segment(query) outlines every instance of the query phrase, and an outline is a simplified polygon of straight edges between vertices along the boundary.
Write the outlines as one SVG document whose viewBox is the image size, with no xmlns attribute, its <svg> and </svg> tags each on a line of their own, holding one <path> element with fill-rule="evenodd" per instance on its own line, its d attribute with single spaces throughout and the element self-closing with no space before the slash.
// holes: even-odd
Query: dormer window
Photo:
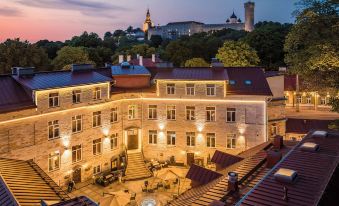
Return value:
<svg viewBox="0 0 339 206">
<path fill-rule="evenodd" d="M 101 88 L 98 87 L 94 89 L 93 94 L 93 100 L 100 100 L 101 98 Z"/>
<path fill-rule="evenodd" d="M 50 93 L 49 96 L 49 107 L 51 108 L 60 106 L 59 105 L 59 93 Z"/>
<path fill-rule="evenodd" d="M 167 94 L 170 95 L 174 95 L 175 93 L 175 84 L 170 83 L 172 84 L 167 84 L 167 88 L 166 86 L 167 90 Z"/>
<path fill-rule="evenodd" d="M 244 81 L 245 85 L 251 85 L 252 83 L 252 81 L 250 80 L 246 80 Z"/>
</svg>

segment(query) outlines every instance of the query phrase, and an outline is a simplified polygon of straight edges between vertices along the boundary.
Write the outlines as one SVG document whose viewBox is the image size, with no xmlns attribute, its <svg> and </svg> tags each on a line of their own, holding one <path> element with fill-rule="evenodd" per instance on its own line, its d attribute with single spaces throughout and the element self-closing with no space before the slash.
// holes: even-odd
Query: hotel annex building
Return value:
<svg viewBox="0 0 339 206">
<path fill-rule="evenodd" d="M 216 66 L 205 68 L 175 68 L 151 67 L 129 64 L 125 62 L 120 65 L 97 69 L 93 68 L 89 65 L 73 65 L 72 71 L 60 71 L 35 73 L 32 68 L 13 68 L 12 75 L 0 75 L 0 157 L 24 160 L 32 159 L 61 186 L 72 179 L 78 182 L 88 180 L 101 171 L 114 170 L 126 166 L 129 154 L 141 153 L 144 159 L 170 160 L 179 164 L 189 165 L 195 162 L 205 166 L 216 150 L 236 154 L 266 141 L 274 134 L 284 135 L 284 99 L 273 100 L 278 86 L 270 86 L 261 68 L 228 68 Z M 274 124 L 274 133 L 272 133 L 272 124 Z"/>
</svg>

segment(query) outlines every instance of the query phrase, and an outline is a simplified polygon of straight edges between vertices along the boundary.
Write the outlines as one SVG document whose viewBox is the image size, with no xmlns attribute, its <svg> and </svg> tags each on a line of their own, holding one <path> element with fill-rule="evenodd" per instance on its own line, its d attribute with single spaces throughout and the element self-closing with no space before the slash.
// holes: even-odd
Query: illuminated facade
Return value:
<svg viewBox="0 0 339 206">
<path fill-rule="evenodd" d="M 72 178 L 78 181 L 85 181 L 101 171 L 116 169 L 122 166 L 124 153 L 135 152 L 142 152 L 146 159 L 171 160 L 188 166 L 193 162 L 205 165 L 216 150 L 236 154 L 268 140 L 268 101 L 272 94 L 261 68 L 178 68 L 159 70 L 154 77 L 142 66 L 137 67 L 125 65 L 88 71 L 80 66 L 72 71 L 37 73 L 30 73 L 23 69 L 12 75 L 0 78 L 11 84 L 11 90 L 19 92 L 16 96 L 27 96 L 32 98 L 32 102 L 7 98 L 11 104 L 2 101 L 0 119 L 0 157 L 25 160 L 32 159 L 58 183 L 63 184 Z M 136 76 L 142 87 L 135 82 L 133 88 L 128 87 Z M 150 82 L 145 85 L 146 78 Z"/>
</svg>

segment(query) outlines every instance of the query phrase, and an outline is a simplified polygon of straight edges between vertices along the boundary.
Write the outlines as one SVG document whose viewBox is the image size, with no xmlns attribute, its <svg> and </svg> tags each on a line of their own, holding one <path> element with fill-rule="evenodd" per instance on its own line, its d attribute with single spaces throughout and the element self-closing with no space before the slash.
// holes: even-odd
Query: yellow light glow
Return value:
<svg viewBox="0 0 339 206">
<path fill-rule="evenodd" d="M 109 137 L 105 137 L 104 139 L 104 143 L 107 144 L 111 143 L 110 142 L 110 141 Z"/>
<path fill-rule="evenodd" d="M 195 155 L 200 155 L 202 153 L 200 151 L 196 151 L 195 153 L 194 151 Z"/>
<path fill-rule="evenodd" d="M 165 126 L 164 123 L 159 123 L 159 128 L 160 130 L 164 130 Z"/>
<path fill-rule="evenodd" d="M 109 134 L 109 132 L 110 128 L 106 126 L 107 127 L 103 127 L 102 129 L 102 133 L 106 136 L 110 135 Z"/>
<path fill-rule="evenodd" d="M 165 136 L 163 131 L 160 131 L 159 133 L 159 137 L 162 141 L 163 140 Z"/>
<path fill-rule="evenodd" d="M 181 153 L 183 155 L 187 154 L 186 153 L 186 151 L 182 150 Z"/>
<path fill-rule="evenodd" d="M 62 138 L 62 143 L 64 147 L 68 148 L 70 144 L 70 136 L 66 135 L 63 137 Z"/>
<path fill-rule="evenodd" d="M 202 134 L 200 132 L 197 136 L 197 142 L 200 143 L 204 142 L 204 139 Z"/>
<path fill-rule="evenodd" d="M 70 153 L 70 149 L 66 149 L 63 154 L 63 155 L 65 158 L 69 157 L 71 152 Z"/>
</svg>

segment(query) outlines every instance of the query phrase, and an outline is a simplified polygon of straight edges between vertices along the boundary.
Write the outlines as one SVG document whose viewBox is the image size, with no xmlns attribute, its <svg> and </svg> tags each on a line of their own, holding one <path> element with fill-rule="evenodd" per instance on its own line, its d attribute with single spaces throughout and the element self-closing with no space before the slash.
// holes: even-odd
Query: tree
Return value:
<svg viewBox="0 0 339 206">
<path fill-rule="evenodd" d="M 150 47 L 149 45 L 145 44 L 140 44 L 138 45 L 131 46 L 133 47 L 125 52 L 129 55 L 137 56 L 136 55 L 138 54 L 145 57 L 151 57 L 153 53 L 154 55 L 156 51 L 154 47 Z"/>
<path fill-rule="evenodd" d="M 247 44 L 241 41 L 225 41 L 222 47 L 221 48 L 220 47 L 216 56 L 225 66 L 256 66 L 258 65 L 260 61 L 258 56 L 257 55 L 255 50 L 253 49 Z"/>
<path fill-rule="evenodd" d="M 113 34 L 111 32 L 107 31 L 106 33 L 105 31 L 104 38 L 104 39 L 113 37 Z"/>
<path fill-rule="evenodd" d="M 191 54 L 191 50 L 190 50 L 181 44 L 180 41 L 173 41 L 169 43 L 166 48 L 164 54 L 165 59 L 169 60 L 170 61 L 176 66 L 182 66 L 186 60 L 190 59 L 192 55 Z"/>
<path fill-rule="evenodd" d="M 86 31 L 84 33 L 79 36 L 75 36 L 70 40 L 68 40 L 66 41 L 66 45 L 74 47 L 86 47 L 91 48 L 89 47 L 94 47 L 94 48 L 102 45 L 102 40 L 98 35 L 98 34 L 92 32 L 88 34 Z"/>
<path fill-rule="evenodd" d="M 201 58 L 194 58 L 187 60 L 184 65 L 186 67 L 207 67 L 211 66 L 203 59 Z"/>
<path fill-rule="evenodd" d="M 295 12 L 296 16 L 296 21 L 286 38 L 284 49 L 286 53 L 285 60 L 286 64 L 289 66 L 292 73 L 299 74 L 304 80 L 304 86 L 310 89 L 317 90 L 328 87 L 339 89 L 339 42 L 338 38 L 339 34 L 338 7 L 337 1 L 333 0 L 301 0 L 299 3 L 300 9 Z"/>
<path fill-rule="evenodd" d="M 35 45 L 39 47 L 44 49 L 48 55 L 49 59 L 54 59 L 57 55 L 57 51 L 61 49 L 64 45 L 62 42 L 58 41 L 55 42 L 47 40 L 41 40 L 35 43 Z"/>
<path fill-rule="evenodd" d="M 150 46 L 153 47 L 157 48 L 162 44 L 163 40 L 161 36 L 159 35 L 152 35 L 150 39 Z"/>
<path fill-rule="evenodd" d="M 91 61 L 93 61 L 96 65 L 97 66 L 104 66 L 105 63 L 111 63 L 111 58 L 113 54 L 113 52 L 108 48 L 102 47 L 99 47 L 95 48 L 84 48 L 86 52 L 87 51 L 90 62 Z"/>
<path fill-rule="evenodd" d="M 331 99 L 330 97 L 330 101 L 329 103 L 332 107 L 331 111 L 332 110 L 334 112 L 335 112 L 339 113 L 339 97 L 332 97 Z"/>
<path fill-rule="evenodd" d="M 115 30 L 113 34 L 113 37 L 117 37 L 126 36 L 126 32 L 125 32 L 122 30 Z"/>
<path fill-rule="evenodd" d="M 72 63 L 73 64 L 94 64 L 94 62 L 89 59 L 89 55 L 85 48 L 81 47 L 74 47 L 66 46 L 57 52 L 57 56 L 52 62 L 52 63 L 58 71 L 59 70 L 64 69 L 69 69 Z"/>
<path fill-rule="evenodd" d="M 277 69 L 280 66 L 285 66 L 284 59 L 284 49 L 283 51 L 285 41 L 285 37 L 289 31 L 292 25 L 290 24 L 283 24 L 276 22 L 260 22 L 256 24 L 256 25 L 254 30 L 246 35 L 243 39 L 244 41 L 257 51 L 257 53 L 260 59 L 261 64 L 266 67 L 273 69 Z"/>
<path fill-rule="evenodd" d="M 11 72 L 11 67 L 17 66 L 26 67 L 36 67 L 36 70 L 44 71 L 50 69 L 49 64 L 49 60 L 47 54 L 43 49 L 31 44 L 27 41 L 20 41 L 20 39 L 15 39 L 11 40 L 9 39 L 4 42 L 0 44 L 0 74 L 6 74 Z"/>
</svg>

